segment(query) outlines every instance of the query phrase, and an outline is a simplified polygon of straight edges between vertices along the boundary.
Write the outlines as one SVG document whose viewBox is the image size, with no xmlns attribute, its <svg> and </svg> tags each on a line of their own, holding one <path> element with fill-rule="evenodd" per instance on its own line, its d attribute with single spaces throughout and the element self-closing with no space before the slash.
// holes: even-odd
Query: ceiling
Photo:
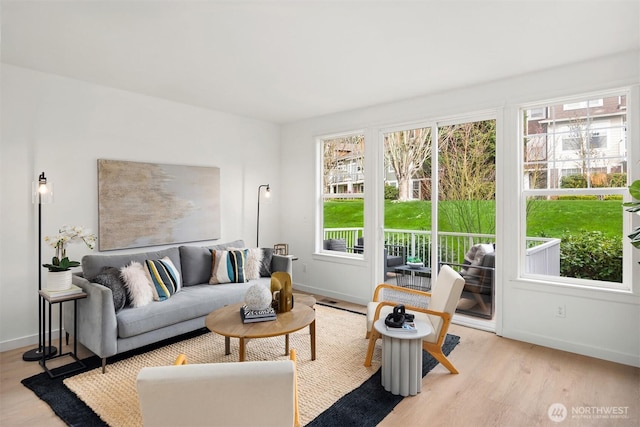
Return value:
<svg viewBox="0 0 640 427">
<path fill-rule="evenodd" d="M 107 86 L 276 123 L 284 123 L 464 87 L 616 53 L 640 48 L 640 1 L 578 1 L 574 0 L 536 1 L 308 1 L 189 1 L 146 0 L 130 1 L 1 1 L 1 62 Z"/>
</svg>

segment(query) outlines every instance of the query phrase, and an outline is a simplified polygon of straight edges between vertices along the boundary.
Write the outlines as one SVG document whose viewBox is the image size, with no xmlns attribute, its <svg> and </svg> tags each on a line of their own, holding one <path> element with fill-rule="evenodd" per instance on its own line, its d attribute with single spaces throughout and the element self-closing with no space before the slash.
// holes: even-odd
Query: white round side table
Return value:
<svg viewBox="0 0 640 427">
<path fill-rule="evenodd" d="M 422 339 L 432 332 L 432 327 L 426 322 L 418 320 L 414 321 L 417 332 L 403 332 L 388 330 L 383 319 L 379 319 L 374 323 L 374 327 L 382 336 L 382 353 L 381 383 L 385 390 L 397 395 L 407 396 L 415 395 L 421 391 L 422 375 Z"/>
</svg>

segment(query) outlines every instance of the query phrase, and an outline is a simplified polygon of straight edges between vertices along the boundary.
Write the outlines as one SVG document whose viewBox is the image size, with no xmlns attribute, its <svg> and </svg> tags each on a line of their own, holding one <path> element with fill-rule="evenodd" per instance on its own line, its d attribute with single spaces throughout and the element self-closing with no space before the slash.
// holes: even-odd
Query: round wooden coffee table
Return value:
<svg viewBox="0 0 640 427">
<path fill-rule="evenodd" d="M 205 324 L 208 329 L 225 337 L 225 355 L 230 355 L 230 338 L 239 338 L 239 361 L 245 361 L 246 339 L 262 338 L 285 335 L 285 354 L 289 354 L 289 334 L 308 326 L 311 338 L 311 360 L 315 360 L 316 356 L 315 317 L 315 312 L 313 308 L 300 302 L 296 299 L 294 303 L 294 307 L 291 311 L 277 314 L 277 319 L 272 321 L 249 323 L 243 323 L 240 314 L 240 309 L 244 303 L 229 305 L 212 312 L 205 318 Z"/>
</svg>

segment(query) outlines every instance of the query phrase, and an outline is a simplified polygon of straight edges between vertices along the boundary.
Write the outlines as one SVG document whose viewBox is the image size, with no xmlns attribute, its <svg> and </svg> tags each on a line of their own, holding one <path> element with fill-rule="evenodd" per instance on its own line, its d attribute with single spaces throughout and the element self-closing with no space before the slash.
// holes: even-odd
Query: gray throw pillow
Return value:
<svg viewBox="0 0 640 427">
<path fill-rule="evenodd" d="M 262 248 L 263 256 L 261 261 L 260 272 L 260 277 L 271 277 L 271 265 L 273 253 L 274 252 L 273 248 Z"/>
<path fill-rule="evenodd" d="M 188 286 L 208 283 L 212 273 L 212 259 L 211 250 L 205 247 L 189 246 L 179 246 L 183 286 Z"/>
<path fill-rule="evenodd" d="M 120 273 L 119 269 L 112 267 L 103 267 L 102 272 L 89 281 L 97 283 L 107 287 L 112 291 L 114 305 L 116 314 L 118 312 L 128 304 L 128 298 L 126 289 L 120 277 Z"/>
</svg>

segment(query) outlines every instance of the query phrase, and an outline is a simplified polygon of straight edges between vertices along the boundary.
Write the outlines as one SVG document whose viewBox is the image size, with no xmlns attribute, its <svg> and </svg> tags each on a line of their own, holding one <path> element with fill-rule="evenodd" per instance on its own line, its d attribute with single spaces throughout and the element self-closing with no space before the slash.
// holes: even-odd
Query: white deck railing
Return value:
<svg viewBox="0 0 640 427">
<path fill-rule="evenodd" d="M 533 273 L 560 276 L 560 239 L 552 238 L 527 237 L 526 272 Z M 495 243 L 495 235 L 487 234 L 440 232 L 438 236 L 439 248 L 439 262 L 448 263 L 463 263 L 464 255 L 473 245 L 480 243 Z M 384 229 L 384 240 L 386 245 L 403 246 L 407 251 L 407 255 L 418 257 L 426 262 L 426 266 L 430 266 L 430 257 L 432 246 L 432 238 L 431 231 L 393 229 Z M 363 228 L 352 227 L 354 228 L 324 229 L 324 239 L 342 239 L 346 241 L 347 248 L 352 248 L 357 244 L 358 238 L 363 236 Z"/>
</svg>

